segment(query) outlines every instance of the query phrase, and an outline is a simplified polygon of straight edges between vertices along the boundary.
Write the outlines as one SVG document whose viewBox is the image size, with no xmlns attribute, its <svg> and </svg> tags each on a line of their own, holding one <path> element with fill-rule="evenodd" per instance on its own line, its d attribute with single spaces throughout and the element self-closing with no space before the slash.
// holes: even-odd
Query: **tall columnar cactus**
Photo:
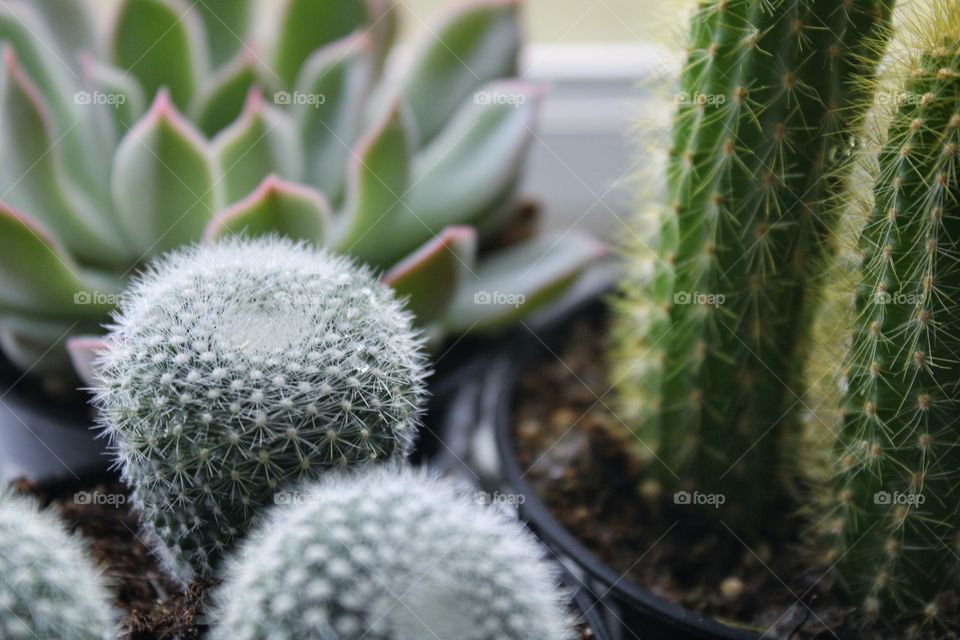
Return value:
<svg viewBox="0 0 960 640">
<path fill-rule="evenodd" d="M 82 543 L 67 531 L 55 515 L 38 509 L 32 501 L 0 491 L 0 637 L 9 640 L 34 640 L 38 638 L 61 638 L 65 640 L 115 640 L 118 632 L 110 594 L 102 574 L 94 565 Z"/>
<path fill-rule="evenodd" d="M 151 256 L 206 238 L 274 231 L 355 257 L 385 272 L 385 280 L 410 299 L 418 323 L 438 339 L 449 332 L 496 330 L 559 295 L 596 254 L 596 243 L 576 234 L 541 236 L 480 258 L 476 246 L 500 230 L 517 209 L 518 178 L 532 140 L 542 90 L 516 79 L 522 35 L 517 0 L 481 0 L 464 5 L 430 29 L 403 64 L 384 72 L 385 55 L 392 49 L 400 10 L 395 0 L 119 0 L 105 30 L 90 27 L 97 0 L 43 1 L 11 0 L 0 7 L 0 347 L 9 359 L 33 372 L 65 372 L 65 336 L 97 333 L 130 278 Z M 90 340 L 76 342 L 75 358 L 83 358 Z"/>
<path fill-rule="evenodd" d="M 873 207 L 858 246 L 863 255 L 852 344 L 846 363 L 845 395 L 835 448 L 835 482 L 818 502 L 829 507 L 822 522 L 828 543 L 828 563 L 837 563 L 838 571 L 863 612 L 872 617 L 906 615 L 936 618 L 942 607 L 940 598 L 960 588 L 960 509 L 956 492 L 960 478 L 960 189 L 960 13 L 955 4 L 936 12 L 903 66 L 903 83 L 880 94 L 897 105 L 880 151 Z"/>
<path fill-rule="evenodd" d="M 421 640 L 428 637 L 449 640 L 566 640 L 572 635 L 554 570 L 544 559 L 543 551 L 523 526 L 500 511 L 475 504 L 467 492 L 422 471 L 379 468 L 360 474 L 333 476 L 284 495 L 288 505 L 275 509 L 229 564 L 215 611 L 214 640 L 325 638 L 344 640 Z"/>
<path fill-rule="evenodd" d="M 839 175 L 848 141 L 844 135 L 866 110 L 871 98 L 857 77 L 872 74 L 879 57 L 873 46 L 888 24 L 892 0 L 713 0 L 702 3 L 692 22 L 691 45 L 681 81 L 668 166 L 668 202 L 654 222 L 658 236 L 655 250 L 634 250 L 616 323 L 613 379 L 619 390 L 619 413 L 635 433 L 641 455 L 657 458 L 651 469 L 671 491 L 682 489 L 725 494 L 725 518 L 760 513 L 781 498 L 775 488 L 785 436 L 795 427 L 795 408 L 802 404 L 802 349 L 815 299 L 815 271 L 829 253 L 835 216 L 831 202 L 842 181 Z"/>
<path fill-rule="evenodd" d="M 183 581 L 210 573 L 221 553 L 243 534 L 257 510 L 272 500 L 277 488 L 293 480 L 315 477 L 329 468 L 404 457 L 418 426 L 425 373 L 420 337 L 411 328 L 412 321 L 391 290 L 345 258 L 330 255 L 287 240 L 263 239 L 255 241 L 233 241 L 175 252 L 162 259 L 134 284 L 120 307 L 98 370 L 100 378 L 97 400 L 120 467 L 147 529 L 172 572 Z"/>
</svg>

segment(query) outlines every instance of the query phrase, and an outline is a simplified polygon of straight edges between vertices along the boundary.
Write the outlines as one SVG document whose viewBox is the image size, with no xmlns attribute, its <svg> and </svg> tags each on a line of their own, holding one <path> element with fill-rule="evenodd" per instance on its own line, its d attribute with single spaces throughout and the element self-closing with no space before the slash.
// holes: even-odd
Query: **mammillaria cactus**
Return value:
<svg viewBox="0 0 960 640">
<path fill-rule="evenodd" d="M 915 35 L 917 40 L 896 64 L 902 72 L 894 87 L 880 86 L 886 104 L 896 104 L 885 135 L 880 136 L 881 149 L 871 212 L 858 244 L 863 257 L 858 283 L 852 345 L 843 364 L 845 389 L 833 458 L 834 483 L 816 487 L 823 492 L 815 498 L 827 544 L 826 563 L 835 565 L 861 612 L 870 617 L 936 619 L 949 595 L 960 587 L 960 512 L 956 495 L 960 474 L 960 265 L 957 261 L 960 242 L 960 13 L 955 4 L 938 3 Z"/>
<path fill-rule="evenodd" d="M 464 491 L 423 471 L 382 468 L 327 478 L 286 495 L 290 504 L 276 508 L 229 563 L 215 613 L 214 640 L 333 638 L 341 640 L 416 640 L 433 637 L 449 640 L 563 640 L 572 637 L 555 576 L 534 539 L 519 523 L 492 508 L 476 505 Z"/>
<path fill-rule="evenodd" d="M 616 324 L 613 379 L 619 391 L 619 413 L 636 431 L 639 455 L 655 459 L 650 468 L 671 493 L 681 490 L 724 495 L 723 518 L 754 518 L 784 501 L 774 482 L 782 476 L 784 435 L 797 430 L 794 418 L 802 391 L 803 349 L 816 297 L 816 273 L 830 253 L 835 215 L 832 201 L 842 184 L 837 165 L 842 163 L 848 132 L 870 106 L 870 96 L 859 79 L 872 74 L 879 58 L 874 44 L 885 33 L 893 0 L 712 0 L 701 4 L 692 22 L 692 42 L 681 83 L 668 167 L 668 201 L 653 224 L 658 235 L 655 251 L 633 250 Z"/>
<path fill-rule="evenodd" d="M 118 463 L 146 527 L 171 572 L 185 582 L 197 575 L 208 575 L 222 552 L 244 533 L 253 515 L 287 482 L 316 476 L 329 468 L 404 457 L 418 427 L 425 372 L 420 338 L 393 292 L 351 261 L 282 238 L 233 241 L 172 252 L 132 285 L 116 316 L 98 372 L 101 380 L 96 394 L 103 422 L 117 454 Z"/>
<path fill-rule="evenodd" d="M 117 636 L 115 617 L 106 583 L 79 540 L 68 532 L 53 514 L 39 510 L 32 501 L 0 491 L 0 636 L 7 640 L 34 640 L 38 638 L 60 638 L 66 640 L 114 640 Z"/>
<path fill-rule="evenodd" d="M 282 232 L 351 255 L 387 272 L 385 279 L 410 298 L 418 323 L 437 339 L 447 332 L 494 330 L 557 296 L 596 253 L 596 243 L 575 234 L 536 238 L 478 258 L 477 243 L 501 229 L 516 208 L 517 179 L 532 138 L 541 90 L 514 79 L 521 40 L 516 0 L 480 0 L 455 11 L 416 47 L 407 65 L 384 72 L 386 54 L 392 49 L 398 9 L 390 0 L 204 0 L 119 0 L 103 40 L 89 24 L 95 0 L 68 2 L 9 2 L 0 7 L 2 160 L 0 170 L 0 343 L 7 358 L 35 372 L 60 372 L 65 336 L 97 332 L 132 275 L 151 257 L 184 244 L 229 233 Z M 508 303 L 477 304 L 474 296 L 485 292 L 510 294 Z M 84 357 L 83 340 L 74 357 Z"/>
</svg>

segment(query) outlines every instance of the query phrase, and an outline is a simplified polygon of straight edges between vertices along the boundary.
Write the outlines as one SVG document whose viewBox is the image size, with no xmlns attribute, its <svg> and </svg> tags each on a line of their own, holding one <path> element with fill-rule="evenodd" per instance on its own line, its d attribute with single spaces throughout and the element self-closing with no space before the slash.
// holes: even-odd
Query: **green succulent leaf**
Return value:
<svg viewBox="0 0 960 640">
<path fill-rule="evenodd" d="M 253 0 L 202 0 L 195 5 L 202 15 L 207 39 L 208 47 L 213 65 L 218 66 L 230 59 L 245 45 L 251 26 Z"/>
<path fill-rule="evenodd" d="M 3 62 L 2 79 L 3 89 L 0 107 L 0 129 L 3 133 L 2 148 L 2 170 L 0 174 L 0 193 L 6 202 L 26 211 L 66 241 L 70 249 L 83 259 L 93 264 L 119 264 L 127 258 L 122 240 L 103 210 L 95 206 L 71 181 L 65 170 L 60 142 L 52 116 L 47 110 L 39 91 L 27 76 L 12 48 L 6 44 L 2 51 Z"/>
<path fill-rule="evenodd" d="M 68 338 L 65 343 L 66 349 L 73 369 L 83 383 L 90 387 L 97 386 L 99 378 L 96 373 L 97 363 L 108 347 L 105 339 L 95 335 L 79 335 Z"/>
<path fill-rule="evenodd" d="M 80 325 L 77 321 L 66 322 L 7 316 L 0 316 L 0 348 L 8 361 L 21 370 L 27 372 L 40 371 L 57 373 L 51 374 L 69 376 L 71 364 L 63 347 L 65 337 Z"/>
<path fill-rule="evenodd" d="M 540 309 L 560 296 L 587 266 L 604 254 L 606 248 L 591 237 L 575 232 L 560 234 L 546 234 L 520 244 L 506 248 L 480 262 L 471 278 L 461 288 L 443 323 L 449 330 L 461 332 L 498 330 Z"/>
<path fill-rule="evenodd" d="M 400 29 L 399 20 L 399 3 L 394 0 L 367 0 L 369 15 L 369 27 L 367 31 L 372 40 L 375 64 L 375 69 L 379 75 L 389 54 L 396 41 Z"/>
<path fill-rule="evenodd" d="M 177 246 L 199 240 L 207 223 L 219 207 L 215 164 L 206 142 L 200 133 L 176 111 L 167 92 L 161 91 L 147 115 L 130 130 L 119 145 L 113 166 L 112 197 L 121 225 L 143 258 L 164 252 Z"/>
<path fill-rule="evenodd" d="M 60 127 L 66 129 L 77 121 L 73 103 L 73 80 L 69 66 L 62 58 L 67 56 L 50 45 L 57 42 L 56 36 L 48 29 L 34 7 L 25 3 L 12 4 L 0 3 L 0 40 L 9 44 L 16 53 L 16 57 L 40 92 Z"/>
<path fill-rule="evenodd" d="M 143 116 L 147 106 L 147 100 L 140 85 L 126 72 L 118 68 L 95 59 L 88 55 L 81 55 L 81 67 L 84 83 L 90 89 L 82 95 L 88 106 L 97 110 L 97 124 L 102 126 L 107 140 L 114 144 Z M 97 104 L 93 104 L 97 93 L 104 98 Z M 109 153 L 113 153 L 113 148 L 109 148 Z"/>
<path fill-rule="evenodd" d="M 100 54 L 100 42 L 96 36 L 96 9 L 91 2 L 83 0 L 70 1 L 58 0 L 5 0 L 4 5 L 11 6 L 24 6 L 41 17 L 53 36 L 53 40 L 41 40 L 42 36 L 38 34 L 33 37 L 43 42 L 46 46 L 57 50 L 62 64 L 75 66 L 77 52 L 88 51 Z"/>
<path fill-rule="evenodd" d="M 242 112 L 251 88 L 258 83 L 259 76 L 256 58 L 244 49 L 231 62 L 223 67 L 207 81 L 195 98 L 189 111 L 193 120 L 205 135 L 212 137 L 235 121 Z"/>
<path fill-rule="evenodd" d="M 266 104 L 259 89 L 254 88 L 249 94 L 243 113 L 237 121 L 218 135 L 213 141 L 214 152 L 219 162 L 227 203 L 236 202 L 250 194 L 268 175 L 274 174 L 286 180 L 296 181 L 302 178 L 304 151 L 292 117 L 287 113 Z"/>
<path fill-rule="evenodd" d="M 478 0 L 456 11 L 419 46 L 413 58 L 410 70 L 401 87 L 402 95 L 411 107 L 424 143 L 430 142 L 442 129 L 452 114 L 483 85 L 493 80 L 516 75 L 522 38 L 520 25 L 518 0 Z"/>
<path fill-rule="evenodd" d="M 254 236 L 275 234 L 299 240 L 303 239 L 322 246 L 331 215 L 330 207 L 325 197 L 319 192 L 307 187 L 283 181 L 274 176 L 269 176 L 253 194 L 218 214 L 208 225 L 204 235 L 207 241 L 215 241 L 228 236 L 237 235 Z"/>
<path fill-rule="evenodd" d="M 5 315 L 12 314 L 33 317 L 55 317 L 100 318 L 113 307 L 105 297 L 118 291 L 120 283 L 114 279 L 83 270 L 73 261 L 68 252 L 47 229 L 25 215 L 4 204 L 0 204 L 0 311 Z"/>
<path fill-rule="evenodd" d="M 396 235 L 410 224 L 405 215 L 406 210 L 403 198 L 409 184 L 409 139 L 400 105 L 396 104 L 383 121 L 366 135 L 351 158 L 347 179 L 347 194 L 344 208 L 338 220 L 335 247 L 339 251 L 353 255 L 365 262 L 379 266 L 387 266 L 397 261 L 418 245 Z"/>
<path fill-rule="evenodd" d="M 482 104 L 468 103 L 457 114 L 439 137 L 416 157 L 413 172 L 413 186 L 407 199 L 410 209 L 424 224 L 420 226 L 429 233 L 451 224 L 480 223 L 489 210 L 508 196 L 513 187 L 529 148 L 543 91 L 540 87 L 515 82 L 488 84 L 484 90 L 491 98 L 491 102 Z"/>
<path fill-rule="evenodd" d="M 281 10 L 280 25 L 274 44 L 276 49 L 274 68 L 286 88 L 292 85 L 304 63 L 316 49 L 347 35 L 367 22 L 368 14 L 365 3 L 357 0 L 328 0 L 321 2 L 314 0 L 284 0 Z"/>
<path fill-rule="evenodd" d="M 400 296 L 408 298 L 407 308 L 415 314 L 419 325 L 423 326 L 441 318 L 454 299 L 459 288 L 475 267 L 477 244 L 476 231 L 467 225 L 446 228 L 439 235 L 391 269 L 383 278 Z"/>
<path fill-rule="evenodd" d="M 110 54 L 115 64 L 130 71 L 140 81 L 148 95 L 154 95 L 162 88 L 166 87 L 176 104 L 186 107 L 196 91 L 208 65 L 201 18 L 184 0 L 122 0 L 112 25 L 110 40 Z"/>
<path fill-rule="evenodd" d="M 364 101 L 370 88 L 372 69 L 369 35 L 354 35 L 340 40 L 316 52 L 306 63 L 297 80 L 295 94 L 280 94 L 289 102 L 297 101 L 294 109 L 307 153 L 306 177 L 309 182 L 315 185 L 334 203 L 339 203 L 343 196 L 346 167 L 352 146 L 359 135 Z"/>
<path fill-rule="evenodd" d="M 82 0 L 65 2 L 64 0 L 17 0 L 24 4 L 28 4 L 43 15 L 46 23 L 53 33 L 55 41 L 47 41 L 48 46 L 55 44 L 66 53 L 63 62 L 68 64 L 75 60 L 78 52 L 85 51 L 101 54 L 99 41 L 96 35 L 96 9 L 92 3 Z"/>
</svg>

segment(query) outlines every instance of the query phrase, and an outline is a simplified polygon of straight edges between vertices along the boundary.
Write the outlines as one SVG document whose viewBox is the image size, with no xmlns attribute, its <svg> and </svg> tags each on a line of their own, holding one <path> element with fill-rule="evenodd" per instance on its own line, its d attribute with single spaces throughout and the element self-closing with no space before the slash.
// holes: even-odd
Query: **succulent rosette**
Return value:
<svg viewBox="0 0 960 640">
<path fill-rule="evenodd" d="M 182 245 L 237 235 L 281 234 L 353 257 L 377 269 L 408 303 L 420 326 L 436 341 L 451 332 L 497 330 L 555 298 L 602 249 L 594 240 L 574 233 L 543 235 L 496 250 L 479 250 L 516 213 L 518 177 L 532 140 L 542 89 L 516 79 L 522 32 L 515 0 L 480 0 L 453 10 L 403 55 L 392 55 L 399 16 L 395 3 L 385 0 L 202 0 L 118 0 L 104 29 L 94 19 L 95 2 L 11 1 L 0 6 L 0 341 L 6 357 L 26 370 L 62 373 L 68 337 L 98 333 L 131 279 L 150 258 Z M 73 360 L 82 368 L 97 340 L 71 339 Z"/>
</svg>

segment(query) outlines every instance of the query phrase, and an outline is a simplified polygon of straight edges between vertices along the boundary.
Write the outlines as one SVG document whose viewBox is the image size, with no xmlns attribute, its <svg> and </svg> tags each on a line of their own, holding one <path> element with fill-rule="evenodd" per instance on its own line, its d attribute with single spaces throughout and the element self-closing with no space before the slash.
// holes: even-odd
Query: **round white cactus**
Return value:
<svg viewBox="0 0 960 640">
<path fill-rule="evenodd" d="M 114 612 L 105 579 L 89 557 L 81 541 L 69 533 L 55 515 L 38 509 L 32 500 L 0 492 L 0 638 L 7 640 L 34 640 L 38 638 L 61 638 L 67 640 L 112 640 L 118 636 Z"/>
<path fill-rule="evenodd" d="M 556 574 L 531 534 L 519 523 L 495 508 L 480 506 L 467 491 L 422 471 L 379 468 L 358 473 L 336 474 L 287 494 L 288 505 L 276 508 L 228 564 L 224 582 L 217 594 L 213 640 L 295 639 L 378 640 L 566 640 L 572 632 Z"/>
<path fill-rule="evenodd" d="M 161 558 L 182 582 L 210 573 L 224 550 L 245 533 L 254 515 L 287 482 L 316 476 L 332 467 L 403 457 L 408 452 L 419 421 L 425 373 L 421 342 L 409 315 L 389 289 L 351 261 L 291 241 L 271 238 L 250 241 L 229 241 L 182 250 L 158 261 L 130 290 L 118 309 L 98 371 L 97 399 L 123 475 Z"/>
</svg>

